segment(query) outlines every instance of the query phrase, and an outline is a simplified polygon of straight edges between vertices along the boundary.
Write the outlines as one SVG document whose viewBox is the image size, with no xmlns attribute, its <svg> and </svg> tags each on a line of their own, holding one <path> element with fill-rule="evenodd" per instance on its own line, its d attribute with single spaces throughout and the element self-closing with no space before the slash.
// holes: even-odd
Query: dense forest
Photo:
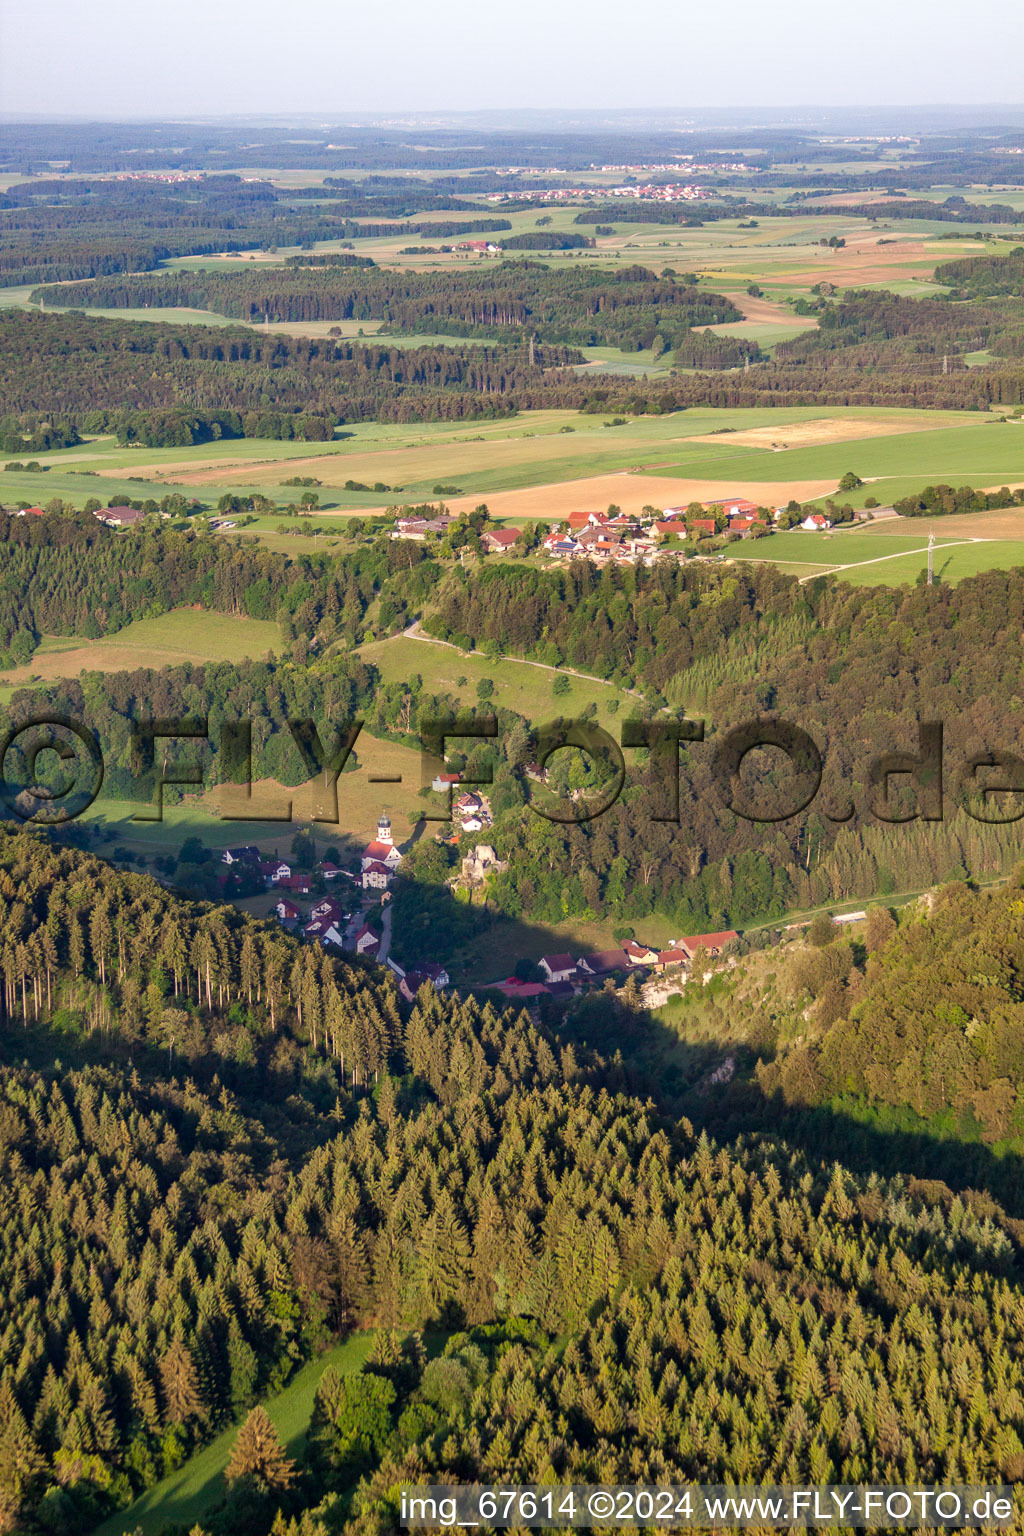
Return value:
<svg viewBox="0 0 1024 1536">
<path fill-rule="evenodd" d="M 779 344 L 779 358 L 739 369 L 677 374 L 665 380 L 583 376 L 572 367 L 583 359 L 577 349 L 531 342 L 522 328 L 501 345 L 437 345 L 403 348 L 380 342 L 261 335 L 259 330 L 204 327 L 7 310 L 0 313 L 0 415 L 54 412 L 80 428 L 86 420 L 121 420 L 128 399 L 136 411 L 236 411 L 255 425 L 265 415 L 281 436 L 280 419 L 289 415 L 336 422 L 370 419 L 401 421 L 476 419 L 536 408 L 576 408 L 590 412 L 665 413 L 695 405 L 722 407 L 824 404 L 986 409 L 993 403 L 1024 405 L 1024 369 L 1019 361 L 966 369 L 956 351 L 967 350 L 971 335 L 923 334 L 903 348 L 900 366 L 887 367 L 884 342 L 858 343 L 855 331 L 835 335 L 836 345 L 812 345 L 790 357 Z"/>
<path fill-rule="evenodd" d="M 941 264 L 936 270 L 936 281 L 947 284 L 964 297 L 983 299 L 1007 295 L 1019 298 L 1024 296 L 1024 246 L 1004 256 L 966 258 Z"/>
<path fill-rule="evenodd" d="M 740 959 L 737 969 L 713 979 L 710 999 L 688 994 L 674 1027 L 696 1026 L 712 1062 L 728 1051 L 739 1052 L 747 1068 L 718 1095 L 714 1121 L 724 1135 L 773 1124 L 801 1142 L 855 1160 L 858 1136 L 871 1167 L 908 1167 L 963 1187 L 981 1184 L 1021 1216 L 1021 1156 L 1024 1151 L 1024 1070 L 1021 971 L 1024 868 L 1018 866 L 1004 884 L 984 890 L 961 878 L 893 911 L 882 901 L 869 907 L 864 924 L 841 928 L 821 914 L 794 939 Z M 680 1083 L 679 1104 L 687 1113 L 700 1112 L 700 1097 Z"/>
<path fill-rule="evenodd" d="M 541 1478 L 648 1481 L 1011 1481 L 1024 1470 L 1020 1229 L 999 1207 L 906 1179 L 859 1178 L 769 1137 L 721 1148 L 622 1089 L 620 1069 L 515 1015 L 425 991 L 407 1008 L 383 974 L 339 963 L 231 910 L 184 903 L 148 880 L 22 834 L 1 839 L 0 1148 L 6 1183 L 0 1505 L 7 1528 L 76 1532 L 159 1477 L 225 1424 L 243 1421 L 214 1530 L 265 1533 L 281 1505 L 312 1536 L 339 1529 L 331 1493 L 363 1478 L 352 1505 L 352 1531 L 395 1531 L 394 1486 L 404 1479 Z M 355 1378 L 324 1377 L 302 1465 L 291 1466 L 254 1405 L 330 1339 L 367 1323 L 382 1329 L 368 1368 Z M 430 1361 L 415 1331 L 431 1326 L 448 1341 Z"/>
<path fill-rule="evenodd" d="M 482 215 L 472 204 L 439 190 L 402 187 L 395 193 L 379 188 L 364 191 L 350 184 L 282 193 L 270 181 L 220 174 L 172 184 L 154 180 L 72 181 L 37 178 L 0 192 L 0 285 L 71 280 L 150 269 L 173 257 L 300 245 L 311 247 L 316 241 L 346 239 L 379 233 L 436 234 L 438 238 L 509 228 L 508 221 Z M 436 223 L 403 217 L 420 209 L 458 210 L 463 216 Z"/>
<path fill-rule="evenodd" d="M 299 554 L 288 558 L 243 541 L 229 542 L 213 536 L 158 528 L 118 536 L 87 514 L 24 519 L 0 513 L 0 662 L 29 655 L 43 633 L 92 637 L 114 633 L 137 619 L 162 613 L 173 607 L 197 606 L 281 623 L 283 649 L 301 641 L 307 655 L 339 638 L 361 639 L 361 621 L 370 602 L 386 583 L 391 587 L 382 620 L 387 627 L 389 611 L 397 624 L 408 600 L 421 600 L 432 579 L 433 567 L 397 569 L 395 548 L 385 539 L 334 558 Z"/>
<path fill-rule="evenodd" d="M 704 719 L 706 741 L 681 753 L 679 821 L 664 820 L 663 764 L 645 749 L 627 749 L 627 786 L 612 810 L 593 820 L 549 821 L 536 813 L 523 772 L 545 720 L 499 711 L 500 741 L 475 748 L 474 764 L 492 764 L 494 835 L 511 860 L 488 888 L 493 906 L 505 916 L 547 922 L 607 913 L 633 923 L 655 911 L 670 914 L 682 931 L 744 925 L 842 897 L 922 888 L 961 872 L 997 875 L 1015 854 L 1014 802 L 996 799 L 980 809 L 965 792 L 967 765 L 985 751 L 1024 754 L 1019 721 L 992 701 L 1015 694 L 1016 637 L 1024 628 L 1024 575 L 992 571 L 955 586 L 876 591 L 819 580 L 802 585 L 766 566 L 721 570 L 704 563 L 600 572 L 583 562 L 554 573 L 516 564 L 467 572 L 449 560 L 403 559 L 403 544 L 381 536 L 340 555 L 285 557 L 245 544 L 158 530 L 125 536 L 59 519 L 63 543 L 47 545 L 41 525 L 13 518 L 0 609 L 9 655 L 27 661 L 41 633 L 99 635 L 174 606 L 195 605 L 279 622 L 278 659 L 91 676 L 18 693 L 9 707 L 14 718 L 45 705 L 89 724 L 106 746 L 109 795 L 130 794 L 129 726 L 137 715 L 191 715 L 199 698 L 213 721 L 207 783 L 223 778 L 216 721 L 252 718 L 255 773 L 295 785 L 309 775 L 286 727 L 289 714 L 321 721 L 362 718 L 373 735 L 418 744 L 419 721 L 457 707 L 424 689 L 418 676 L 384 686 L 371 668 L 333 648 L 400 629 L 429 608 L 426 630 L 463 648 L 569 666 L 641 692 L 621 709 L 624 723 L 654 717 L 659 708 Z M 714 754 L 731 729 L 761 717 L 782 718 L 810 732 L 823 758 L 824 788 L 808 809 L 773 823 L 734 814 Z M 904 826 L 896 819 L 916 801 L 879 804 L 868 788 L 868 766 L 885 751 L 915 751 L 922 719 L 945 723 L 946 819 Z M 408 959 L 427 958 L 435 923 L 455 921 L 446 884 L 466 846 L 441 852 L 431 841 L 413 858 L 417 882 L 403 942 Z M 772 759 L 744 790 L 758 804 L 787 804 L 785 761 Z M 853 819 L 830 813 L 852 798 Z"/>
<path fill-rule="evenodd" d="M 698 288 L 695 282 L 659 276 L 639 265 L 612 271 L 548 268 L 534 261 L 515 261 L 470 270 L 399 274 L 381 269 L 339 272 L 333 268 L 221 273 L 203 270 L 147 277 L 130 277 L 35 289 L 32 300 L 69 307 L 126 308 L 179 306 L 208 309 L 249 323 L 321 320 L 381 321 L 394 333 L 464 336 L 500 340 L 512 335 L 533 334 L 541 341 L 575 347 L 603 345 L 641 351 L 660 340 L 659 352 L 687 344 L 691 327 L 741 320 L 741 311 L 727 298 Z"/>
<path fill-rule="evenodd" d="M 258 432 L 261 415 L 275 419 L 288 414 L 339 421 L 369 419 L 465 419 L 506 415 L 538 398 L 583 403 L 591 391 L 565 366 L 581 359 L 575 351 L 529 346 L 521 336 L 506 346 L 456 349 L 439 345 L 404 349 L 370 342 L 358 345 L 332 339 L 298 339 L 241 330 L 112 321 L 7 310 L 0 317 L 0 409 L 6 414 L 36 410 L 42 401 L 79 419 L 121 419 L 130 400 L 136 411 L 189 408 L 201 412 L 235 410 Z"/>
</svg>

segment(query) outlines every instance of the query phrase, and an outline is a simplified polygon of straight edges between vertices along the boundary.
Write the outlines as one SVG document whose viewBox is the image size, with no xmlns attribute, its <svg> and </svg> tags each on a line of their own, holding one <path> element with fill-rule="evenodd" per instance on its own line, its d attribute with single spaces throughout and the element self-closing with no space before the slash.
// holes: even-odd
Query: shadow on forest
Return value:
<svg viewBox="0 0 1024 1536">
<path fill-rule="evenodd" d="M 839 1161 L 856 1173 L 940 1181 L 955 1192 L 980 1191 L 992 1197 L 1008 1214 L 1024 1218 L 1024 1156 L 976 1141 L 942 1135 L 911 1116 L 863 1102 L 797 1106 L 764 1094 L 754 1073 L 759 1050 L 738 1039 L 687 1038 L 687 1012 L 680 1008 L 677 1028 L 642 1008 L 628 1006 L 598 981 L 590 992 L 569 1000 L 542 998 L 532 1013 L 562 1043 L 602 1057 L 609 1086 L 649 1098 L 669 1117 L 683 1117 L 721 1143 L 741 1135 L 779 1136 L 819 1165 Z M 259 1117 L 268 1132 L 296 1154 L 321 1139 L 335 1105 L 336 1084 L 332 1075 L 318 1072 L 307 1053 L 274 1051 L 272 1041 L 249 1063 L 218 1050 L 213 1029 L 201 1049 L 178 1054 L 116 1031 L 75 1036 L 39 1026 L 23 1030 L 9 1026 L 0 1036 L 0 1058 L 38 1066 L 131 1063 L 148 1080 L 191 1077 L 201 1088 L 217 1080 Z M 517 950 L 524 958 L 567 949 L 565 934 L 460 902 L 446 886 L 407 885 L 395 894 L 395 953 L 408 965 L 428 958 L 448 963 L 456 955 L 493 956 L 495 980 L 513 973 L 501 960 Z M 467 985 L 452 962 L 454 985 L 501 1009 L 512 1006 L 497 992 Z M 311 1111 L 307 1124 L 284 1106 L 298 1093 Z M 710 1076 L 731 1057 L 736 1071 L 729 1083 L 714 1084 Z M 351 838 L 322 836 L 347 857 L 357 850 Z M 344 959 L 373 973 L 377 968 L 346 954 Z M 573 960 L 588 952 L 585 946 L 571 946 Z M 418 930 L 400 937 L 404 923 Z M 104 845 L 91 845 L 103 857 Z"/>
</svg>

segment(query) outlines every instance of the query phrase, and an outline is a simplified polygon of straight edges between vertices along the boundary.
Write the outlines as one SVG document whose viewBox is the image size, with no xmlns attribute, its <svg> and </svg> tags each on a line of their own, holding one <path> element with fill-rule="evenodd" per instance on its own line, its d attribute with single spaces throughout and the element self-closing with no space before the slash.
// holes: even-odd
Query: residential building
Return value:
<svg viewBox="0 0 1024 1536">
<path fill-rule="evenodd" d="M 376 958 L 382 938 L 368 925 L 364 923 L 354 936 L 354 947 L 357 954 L 369 958 Z"/>
<path fill-rule="evenodd" d="M 685 953 L 689 960 L 699 951 L 703 951 L 711 957 L 717 957 L 725 946 L 739 937 L 738 932 L 731 930 L 678 939 L 677 944 Z"/>
<path fill-rule="evenodd" d="M 443 965 L 422 961 L 418 966 L 403 973 L 399 982 L 399 991 L 406 1001 L 413 1002 L 421 986 L 428 983 L 436 990 L 441 990 L 450 985 L 450 978 Z"/>
<path fill-rule="evenodd" d="M 485 530 L 481 535 L 481 542 L 484 548 L 488 553 L 505 554 L 512 552 L 520 536 L 520 530 L 512 528 L 499 528 Z"/>
<path fill-rule="evenodd" d="M 245 845 L 224 849 L 220 860 L 225 864 L 232 865 L 241 863 L 260 864 L 260 850 L 254 845 Z"/>
<path fill-rule="evenodd" d="M 382 862 L 375 860 L 364 864 L 361 877 L 363 889 L 370 889 L 385 890 L 388 886 L 392 877 L 392 870 Z"/>
<path fill-rule="evenodd" d="M 577 974 L 577 967 L 570 954 L 565 953 L 542 956 L 538 964 L 549 982 L 564 982 L 574 980 Z"/>
</svg>

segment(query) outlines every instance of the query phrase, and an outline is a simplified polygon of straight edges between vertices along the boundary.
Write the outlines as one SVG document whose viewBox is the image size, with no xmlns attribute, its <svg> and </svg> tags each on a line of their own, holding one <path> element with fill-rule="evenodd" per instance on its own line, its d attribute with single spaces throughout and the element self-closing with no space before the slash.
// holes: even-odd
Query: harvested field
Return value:
<svg viewBox="0 0 1024 1536">
<path fill-rule="evenodd" d="M 986 512 L 967 513 L 948 516 L 912 518 L 890 518 L 871 524 L 871 531 L 881 536 L 924 534 L 925 539 L 931 531 L 938 537 L 965 537 L 979 539 L 1008 540 L 1024 538 L 1024 506 Z"/>
<path fill-rule="evenodd" d="M 763 324 L 777 324 L 789 327 L 812 328 L 818 324 L 814 315 L 800 316 L 785 305 L 765 298 L 760 298 L 741 292 L 729 292 L 728 296 L 741 311 L 745 321 Z M 736 332 L 737 322 L 725 322 L 707 328 L 714 332 Z"/>
<path fill-rule="evenodd" d="M 605 510 L 609 504 L 618 505 L 624 512 L 639 513 L 647 504 L 665 507 L 715 499 L 727 494 L 750 499 L 759 505 L 784 505 L 791 497 L 804 502 L 836 492 L 836 479 L 767 482 L 676 478 L 622 472 L 503 492 L 487 492 L 486 502 L 492 518 L 564 520 L 574 510 Z M 481 501 L 478 494 L 446 499 L 446 505 L 455 512 L 470 511 Z M 319 516 L 363 516 L 388 510 L 383 506 L 358 511 L 321 512 Z"/>
<path fill-rule="evenodd" d="M 761 448 L 799 448 L 903 433 L 920 432 L 923 428 L 919 413 L 916 417 L 867 419 L 863 418 L 833 417 L 746 429 L 724 434 L 719 433 L 694 437 L 689 441 L 715 444 L 719 446 L 731 445 Z M 945 426 L 946 422 L 937 420 L 935 427 Z"/>
</svg>

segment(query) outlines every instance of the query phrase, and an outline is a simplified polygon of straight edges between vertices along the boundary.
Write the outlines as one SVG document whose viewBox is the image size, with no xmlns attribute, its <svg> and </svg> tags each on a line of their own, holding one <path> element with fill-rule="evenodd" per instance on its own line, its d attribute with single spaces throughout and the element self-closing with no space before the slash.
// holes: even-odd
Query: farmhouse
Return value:
<svg viewBox="0 0 1024 1536">
<path fill-rule="evenodd" d="M 267 861 L 261 861 L 259 866 L 261 875 L 271 884 L 277 884 L 283 879 L 287 879 L 292 873 L 290 865 L 284 861 L 274 859 Z"/>
<path fill-rule="evenodd" d="M 110 526 L 117 527 L 134 526 L 144 521 L 145 514 L 141 510 L 133 509 L 124 504 L 96 510 L 93 515 L 100 521 Z"/>
<path fill-rule="evenodd" d="M 305 874 L 294 874 L 277 880 L 276 885 L 279 890 L 287 890 L 293 894 L 310 894 L 310 877 Z"/>
<path fill-rule="evenodd" d="M 715 517 L 705 518 L 696 517 L 689 520 L 688 527 L 688 531 L 692 533 L 702 533 L 706 535 L 714 535 L 717 530 L 717 525 Z"/>
<path fill-rule="evenodd" d="M 678 939 L 677 943 L 688 959 L 692 959 L 696 953 L 702 951 L 712 957 L 718 956 L 726 944 L 738 939 L 738 933 L 730 930 Z"/>
<path fill-rule="evenodd" d="M 230 847 L 225 849 L 222 854 L 221 862 L 229 866 L 241 863 L 260 864 L 260 850 L 254 845 L 243 845 L 245 846 Z"/>
<path fill-rule="evenodd" d="M 481 536 L 481 542 L 484 548 L 488 553 L 501 554 L 511 553 L 520 536 L 520 530 L 500 528 L 485 531 Z"/>
<path fill-rule="evenodd" d="M 705 502 L 704 506 L 708 511 L 724 513 L 728 518 L 740 516 L 751 516 L 758 511 L 758 505 L 747 499 L 738 496 Z"/>
<path fill-rule="evenodd" d="M 565 982 L 574 979 L 577 973 L 577 968 L 570 954 L 562 953 L 540 957 L 539 965 L 549 982 Z"/>
<path fill-rule="evenodd" d="M 801 522 L 800 528 L 810 531 L 823 531 L 832 528 L 830 520 L 822 514 L 811 514 Z"/>
<path fill-rule="evenodd" d="M 583 957 L 578 962 L 579 972 L 598 978 L 608 977 L 619 971 L 628 969 L 630 962 L 624 950 L 619 948 Z"/>
<path fill-rule="evenodd" d="M 277 903 L 274 909 L 281 923 L 290 923 L 298 921 L 302 915 L 298 906 L 288 898 L 281 897 Z"/>
</svg>

